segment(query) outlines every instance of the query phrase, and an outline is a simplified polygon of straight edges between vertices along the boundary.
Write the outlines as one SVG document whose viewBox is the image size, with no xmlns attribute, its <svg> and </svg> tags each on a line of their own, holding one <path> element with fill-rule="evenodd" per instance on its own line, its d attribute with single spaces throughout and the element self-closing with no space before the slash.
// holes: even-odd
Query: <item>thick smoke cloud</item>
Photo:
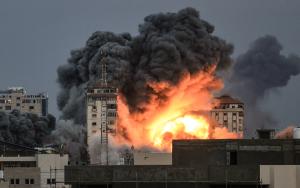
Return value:
<svg viewBox="0 0 300 188">
<path fill-rule="evenodd" d="M 144 23 L 139 26 L 139 35 L 132 37 L 128 34 L 116 34 L 109 32 L 95 32 L 88 40 L 84 48 L 72 51 L 71 56 L 68 63 L 58 68 L 58 82 L 61 87 L 61 91 L 57 99 L 59 108 L 63 112 L 62 119 L 73 119 L 76 123 L 83 124 L 85 120 L 85 87 L 97 79 L 101 70 L 100 63 L 101 59 L 106 58 L 108 66 L 108 81 L 118 87 L 121 93 L 128 105 L 131 112 L 142 112 L 146 110 L 150 97 L 154 95 L 162 101 L 165 97 L 163 93 L 158 93 L 147 83 L 152 82 L 166 81 L 171 84 L 177 84 L 185 72 L 193 74 L 208 67 L 213 64 L 216 64 L 218 69 L 222 69 L 229 66 L 231 61 L 230 57 L 233 47 L 221 39 L 213 35 L 214 27 L 207 22 L 201 19 L 199 14 L 194 8 L 186 8 L 177 13 L 155 14 L 148 16 L 144 19 Z"/>
<path fill-rule="evenodd" d="M 257 39 L 252 44 L 247 52 L 238 57 L 236 63 L 233 67 L 232 77 L 230 79 L 228 83 L 230 87 L 229 92 L 240 98 L 246 105 L 246 126 L 250 135 L 253 134 L 254 130 L 261 127 L 268 128 L 274 127 L 276 123 L 275 119 L 270 114 L 263 112 L 259 108 L 259 102 L 270 92 L 277 88 L 286 86 L 291 77 L 299 74 L 300 70 L 300 58 L 295 55 L 286 56 L 281 54 L 282 46 L 274 36 L 269 36 L 269 35 Z"/>
<path fill-rule="evenodd" d="M 86 131 L 84 127 L 80 125 L 74 124 L 74 122 L 69 120 L 67 121 L 63 120 L 59 120 L 58 122 L 57 120 L 56 128 L 52 133 L 47 139 L 49 144 L 52 144 L 61 145 L 64 151 L 69 153 L 70 157 L 70 161 L 79 161 L 84 160 L 84 158 L 82 158 L 87 156 L 86 150 L 85 139 L 85 133 Z"/>
<path fill-rule="evenodd" d="M 12 112 L 8 113 L 0 111 L 0 140 L 25 146 L 34 147 L 43 145 L 43 140 L 46 136 L 50 135 L 51 131 L 55 128 L 55 119 L 51 114 L 46 117 L 39 117 L 38 115 L 27 113 L 21 113 L 17 110 L 13 110 Z"/>
</svg>

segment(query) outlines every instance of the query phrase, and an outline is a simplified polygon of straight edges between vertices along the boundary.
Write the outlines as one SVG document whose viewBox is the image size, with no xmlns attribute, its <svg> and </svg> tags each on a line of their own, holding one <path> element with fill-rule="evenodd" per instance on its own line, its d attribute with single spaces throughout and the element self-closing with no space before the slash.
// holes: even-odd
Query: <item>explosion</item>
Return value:
<svg viewBox="0 0 300 188">
<path fill-rule="evenodd" d="M 223 88 L 223 82 L 214 75 L 216 68 L 217 67 L 214 65 L 194 75 L 187 73 L 185 74 L 179 84 L 174 86 L 167 82 L 149 83 L 148 86 L 153 89 L 156 93 L 160 93 L 161 98 L 157 98 L 156 95 L 151 96 L 150 102 L 144 107 L 145 111 L 142 112 L 130 113 L 121 96 L 119 97 L 118 102 L 119 107 L 118 112 L 119 115 L 118 126 L 117 142 L 135 146 L 136 147 L 143 147 L 147 146 L 158 150 L 171 151 L 172 140 L 177 139 L 199 139 L 222 138 L 238 138 L 238 135 L 228 132 L 226 128 L 215 127 L 217 124 L 209 116 L 209 112 L 215 104 L 213 98 L 213 93 Z"/>
</svg>

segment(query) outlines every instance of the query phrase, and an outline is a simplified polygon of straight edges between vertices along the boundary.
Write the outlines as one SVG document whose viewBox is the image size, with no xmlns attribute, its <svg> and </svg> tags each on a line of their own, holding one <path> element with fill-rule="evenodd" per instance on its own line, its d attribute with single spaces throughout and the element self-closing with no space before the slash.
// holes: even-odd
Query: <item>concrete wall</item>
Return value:
<svg viewBox="0 0 300 188">
<path fill-rule="evenodd" d="M 37 165 L 41 170 L 41 188 L 45 188 L 50 186 L 47 183 L 47 179 L 53 179 L 57 182 L 56 186 L 57 188 L 68 187 L 63 183 L 64 181 L 64 167 L 68 165 L 68 159 L 69 161 L 68 155 L 51 154 L 38 154 L 36 155 L 37 161 Z"/>
<path fill-rule="evenodd" d="M 300 166 L 298 165 L 261 165 L 260 168 L 260 177 L 263 184 L 269 184 L 269 188 L 299 188 L 300 186 Z"/>
<path fill-rule="evenodd" d="M 161 153 L 137 151 L 135 151 L 134 154 L 134 165 L 172 165 L 172 153 Z"/>
<path fill-rule="evenodd" d="M 173 141 L 173 166 L 186 166 L 188 167 L 214 165 L 229 165 L 231 157 L 230 154 L 232 152 L 236 152 L 236 159 L 237 165 L 249 165 L 274 164 L 292 164 L 300 164 L 300 140 L 249 140 L 244 139 L 240 140 L 177 140 Z"/>
<path fill-rule="evenodd" d="M 95 184 L 99 184 L 107 182 L 177 182 L 200 182 L 204 183 L 213 182 L 219 182 L 223 183 L 227 180 L 229 182 L 258 182 L 259 169 L 258 167 L 250 166 L 213 166 L 198 168 L 184 168 L 168 166 L 151 166 L 148 165 L 144 166 L 80 166 L 70 166 L 66 167 L 65 172 L 66 183 L 79 182 L 77 183 L 87 184 L 92 182 Z"/>
<path fill-rule="evenodd" d="M 15 167 L 13 168 L 4 168 L 4 177 L 5 181 L 9 183 L 9 187 L 12 188 L 40 188 L 40 170 L 39 168 L 31 167 Z M 32 184 L 26 184 L 25 180 L 27 179 L 34 179 L 34 183 Z M 16 179 L 19 179 L 19 184 L 11 184 L 11 179 L 14 179 L 16 182 Z"/>
</svg>

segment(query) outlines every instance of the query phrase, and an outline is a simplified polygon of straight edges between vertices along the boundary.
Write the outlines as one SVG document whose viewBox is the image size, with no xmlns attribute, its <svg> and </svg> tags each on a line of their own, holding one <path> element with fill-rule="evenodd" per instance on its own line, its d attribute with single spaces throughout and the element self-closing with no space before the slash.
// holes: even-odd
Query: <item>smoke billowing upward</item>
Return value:
<svg viewBox="0 0 300 188">
<path fill-rule="evenodd" d="M 295 55 L 286 56 L 281 54 L 282 46 L 274 36 L 267 35 L 254 41 L 246 53 L 239 56 L 236 63 L 233 67 L 233 71 L 231 79 L 229 81 L 230 92 L 239 97 L 246 105 L 246 125 L 249 131 L 252 132 L 258 127 L 273 127 L 276 123 L 273 117 L 269 114 L 261 111 L 258 106 L 259 102 L 265 97 L 267 93 L 279 87 L 283 87 L 287 85 L 292 76 L 298 75 L 300 71 L 300 58 Z"/>
<path fill-rule="evenodd" d="M 0 111 L 0 140 L 8 142 L 22 145 L 31 147 L 40 146 L 43 144 L 43 140 L 46 136 L 50 135 L 51 131 L 55 128 L 55 119 L 51 114 L 46 117 L 41 117 L 37 115 L 28 113 L 21 113 L 17 110 L 13 110 L 12 112 L 8 113 Z"/>
<path fill-rule="evenodd" d="M 128 34 L 116 34 L 109 32 L 95 32 L 88 40 L 84 48 L 72 51 L 71 56 L 66 64 L 58 68 L 58 81 L 61 87 L 60 93 L 57 99 L 59 108 L 63 113 L 62 118 L 67 119 L 74 119 L 75 123 L 82 124 L 85 120 L 84 89 L 86 85 L 98 79 L 101 68 L 99 62 L 105 56 L 107 60 L 108 81 L 118 87 L 131 112 L 141 112 L 146 111 L 150 98 L 154 96 L 158 99 L 163 101 L 166 97 L 163 92 L 158 92 L 147 83 L 164 81 L 172 85 L 176 85 L 185 73 L 195 74 L 209 67 L 216 63 L 218 70 L 229 66 L 231 61 L 230 57 L 233 47 L 221 39 L 213 35 L 214 27 L 207 22 L 201 19 L 199 14 L 194 8 L 186 8 L 177 13 L 155 14 L 148 16 L 144 19 L 144 23 L 139 26 L 139 35 L 133 37 Z"/>
</svg>

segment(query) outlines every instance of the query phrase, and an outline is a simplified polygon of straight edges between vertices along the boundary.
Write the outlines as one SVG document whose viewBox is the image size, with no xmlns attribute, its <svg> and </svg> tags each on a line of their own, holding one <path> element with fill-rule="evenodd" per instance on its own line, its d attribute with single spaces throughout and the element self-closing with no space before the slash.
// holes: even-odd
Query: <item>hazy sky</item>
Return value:
<svg viewBox="0 0 300 188">
<path fill-rule="evenodd" d="M 138 25 L 143 22 L 143 18 L 152 13 L 165 12 L 169 11 L 173 12 L 188 6 L 198 9 L 202 18 L 208 21 L 216 27 L 215 34 L 234 44 L 235 48 L 234 57 L 248 49 L 249 43 L 258 37 L 268 34 L 275 35 L 284 47 L 284 53 L 294 53 L 300 55 L 300 0 L 294 0 L 178 0 L 171 0 L 167 1 L 159 0 L 102 0 L 53 0 L 49 1 L 31 0 L 22 1 L 8 0 L 0 0 L 0 88 L 5 89 L 10 86 L 25 86 L 29 92 L 36 92 L 47 91 L 49 95 L 50 112 L 58 116 L 59 112 L 56 105 L 56 95 L 59 90 L 56 80 L 57 76 L 56 70 L 59 65 L 66 63 L 70 50 L 82 47 L 90 35 L 95 31 L 99 30 L 112 31 L 117 33 L 129 32 L 133 35 L 137 33 Z M 270 111 L 275 116 L 283 126 L 291 123 L 299 125 L 300 121 L 299 105 L 300 75 L 292 79 L 287 87 L 281 88 L 267 96 L 263 104 L 265 109 Z"/>
</svg>

